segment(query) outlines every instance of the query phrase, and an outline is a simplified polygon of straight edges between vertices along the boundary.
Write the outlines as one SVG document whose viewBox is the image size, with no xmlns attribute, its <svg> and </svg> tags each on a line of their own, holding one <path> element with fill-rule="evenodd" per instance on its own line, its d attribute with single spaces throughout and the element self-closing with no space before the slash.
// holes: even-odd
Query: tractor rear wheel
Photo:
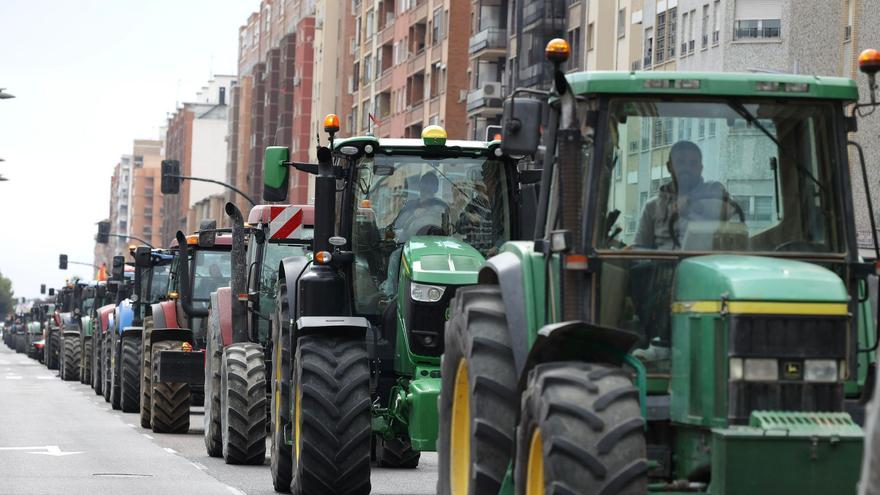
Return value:
<svg viewBox="0 0 880 495">
<path fill-rule="evenodd" d="M 68 336 L 63 339 L 63 353 L 61 365 L 61 378 L 65 381 L 75 381 L 79 379 L 80 351 L 80 344 L 79 339 L 72 336 Z"/>
<path fill-rule="evenodd" d="M 140 404 L 139 397 L 139 389 L 140 385 L 139 376 L 139 357 L 140 339 L 132 337 L 127 337 L 122 339 L 120 383 L 120 407 L 123 412 L 137 412 Z"/>
<path fill-rule="evenodd" d="M 263 349 L 261 345 L 252 343 L 230 345 L 224 351 L 221 365 L 220 408 L 222 419 L 222 454 L 227 464 L 239 464 L 262 465 L 265 459 L 266 433 L 266 381 Z"/>
<path fill-rule="evenodd" d="M 111 359 L 110 355 L 112 343 L 109 331 L 103 339 L 102 348 L 102 354 L 101 358 L 102 362 L 102 392 L 105 402 L 110 402 L 111 382 L 111 373 L 110 369 Z"/>
<path fill-rule="evenodd" d="M 501 290 L 496 286 L 483 286 L 459 288 L 450 304 L 452 317 L 447 324 L 445 334 L 445 351 L 441 367 L 442 384 L 439 404 L 438 465 L 439 469 L 438 492 L 443 495 L 497 493 L 506 474 L 513 447 L 516 413 L 518 406 L 517 379 Z"/>
<path fill-rule="evenodd" d="M 522 495 L 535 488 L 540 491 L 607 495 L 646 493 L 648 466 L 644 433 L 644 421 L 641 415 L 638 392 L 623 369 L 611 365 L 575 362 L 540 364 L 530 371 L 521 409 L 514 469 L 516 493 Z"/>
<path fill-rule="evenodd" d="M 286 284 L 283 280 L 279 282 L 280 290 L 277 300 L 276 312 L 271 323 L 272 335 L 271 377 L 272 389 L 270 452 L 270 469 L 275 491 L 285 493 L 290 491 L 290 485 L 292 481 L 292 447 L 286 443 L 284 436 L 284 427 L 290 423 L 290 382 L 291 372 L 290 329 L 289 325 L 290 315 Z"/>
<path fill-rule="evenodd" d="M 368 494 L 370 489 L 371 404 L 369 386 L 370 373 L 366 345 L 362 337 L 346 337 L 327 335 L 307 335 L 299 338 L 294 362 L 293 393 L 294 406 L 293 421 L 293 478 L 291 490 L 294 495 L 325 493 L 353 495 Z"/>
<path fill-rule="evenodd" d="M 156 433 L 188 433 L 190 421 L 189 413 L 191 393 L 188 383 L 181 383 L 159 382 L 157 356 L 163 351 L 181 350 L 183 342 L 177 341 L 162 341 L 152 344 L 152 366 L 151 421 L 152 431 Z"/>
<path fill-rule="evenodd" d="M 112 409 L 117 410 L 121 410 L 121 363 L 122 359 L 121 352 L 121 341 L 117 347 L 118 337 L 114 332 L 109 340 L 110 346 L 109 363 L 108 363 L 110 375 L 109 385 L 110 387 L 109 398 Z"/>
<path fill-rule="evenodd" d="M 140 399 L 140 423 L 143 428 L 151 428 L 151 414 L 150 409 L 151 405 L 152 383 L 152 370 L 151 363 L 152 353 L 150 343 L 151 334 L 153 329 L 153 319 L 151 315 L 144 318 L 144 327 L 141 352 L 140 374 L 141 376 Z"/>
<path fill-rule="evenodd" d="M 220 379 L 222 356 L 222 349 L 217 344 L 213 336 L 209 336 L 207 340 L 205 362 L 204 405 L 204 440 L 208 455 L 212 457 L 223 457 L 223 447 L 221 429 L 221 405 L 220 401 L 221 387 L 221 377 Z"/>
<path fill-rule="evenodd" d="M 80 378 L 81 384 L 90 385 L 92 377 L 92 346 L 93 348 L 92 337 L 86 337 L 82 345 L 82 352 L 81 357 L 82 369 Z"/>
<path fill-rule="evenodd" d="M 60 341 L 59 332 L 57 331 L 49 331 L 49 335 L 46 344 L 46 349 L 45 351 L 47 368 L 50 370 L 54 370 L 59 369 L 59 361 Z"/>
<path fill-rule="evenodd" d="M 102 350 L 101 339 L 97 334 L 92 337 L 93 341 L 93 345 L 91 358 L 92 362 L 91 364 L 92 368 L 91 385 L 97 395 L 102 395 L 101 356 Z"/>
<path fill-rule="evenodd" d="M 417 468 L 420 460 L 420 452 L 412 449 L 411 443 L 408 437 L 399 437 L 387 440 L 380 436 L 375 437 L 376 459 L 378 466 L 386 468 L 409 469 Z"/>
</svg>

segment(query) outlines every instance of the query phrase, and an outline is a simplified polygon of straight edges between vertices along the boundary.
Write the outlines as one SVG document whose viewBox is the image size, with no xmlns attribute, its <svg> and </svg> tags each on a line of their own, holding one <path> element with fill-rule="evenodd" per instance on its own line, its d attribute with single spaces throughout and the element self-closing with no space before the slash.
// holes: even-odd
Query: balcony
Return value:
<svg viewBox="0 0 880 495">
<path fill-rule="evenodd" d="M 469 47 L 469 54 L 477 58 L 481 55 L 488 55 L 492 52 L 497 51 L 499 56 L 506 54 L 507 32 L 505 28 L 491 27 L 482 30 L 470 38 Z"/>
<path fill-rule="evenodd" d="M 502 105 L 501 82 L 490 82 L 484 84 L 479 88 L 473 90 L 468 93 L 467 98 L 466 109 L 468 113 L 474 112 L 486 109 L 495 109 L 500 111 Z"/>
</svg>

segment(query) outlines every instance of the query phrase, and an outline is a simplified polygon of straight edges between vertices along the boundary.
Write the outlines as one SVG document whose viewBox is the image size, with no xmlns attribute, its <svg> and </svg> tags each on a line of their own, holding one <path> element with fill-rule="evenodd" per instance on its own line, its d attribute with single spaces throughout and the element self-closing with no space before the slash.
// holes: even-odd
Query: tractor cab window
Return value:
<svg viewBox="0 0 880 495">
<path fill-rule="evenodd" d="M 269 323 L 275 310 L 275 287 L 278 277 L 278 270 L 282 260 L 289 257 L 298 256 L 305 256 L 309 250 L 309 246 L 305 244 L 284 244 L 267 242 L 262 244 L 255 242 L 249 242 L 248 250 L 263 248 L 261 270 L 260 274 L 256 273 L 256 263 L 252 262 L 248 269 L 249 290 L 256 288 L 259 292 L 259 309 L 258 328 L 260 339 L 268 338 L 270 329 Z M 247 260 L 256 260 L 255 253 L 249 253 Z M 307 229 L 307 239 L 312 239 L 312 229 Z"/>
<path fill-rule="evenodd" d="M 90 314 L 94 306 L 95 297 L 86 297 L 82 303 L 82 309 L 81 314 L 86 315 Z"/>
<path fill-rule="evenodd" d="M 151 276 L 148 283 L 148 286 L 143 288 L 145 292 L 148 296 L 145 302 L 151 304 L 158 302 L 165 297 L 168 291 L 170 276 L 171 264 L 164 264 L 162 265 L 154 265 L 151 269 Z"/>
<path fill-rule="evenodd" d="M 205 307 L 209 304 L 211 293 L 222 287 L 228 286 L 231 276 L 231 253 L 226 251 L 199 250 L 195 252 L 192 272 L 193 282 L 193 290 L 192 297 L 194 304 L 199 304 Z"/>
<path fill-rule="evenodd" d="M 488 258 L 510 237 L 510 222 L 504 162 L 482 157 L 424 157 L 416 155 L 375 156 L 361 159 L 357 164 L 352 244 L 356 256 L 354 272 L 356 311 L 361 314 L 378 314 L 387 302 L 395 296 L 397 287 L 397 273 L 402 245 L 415 236 L 448 236 L 470 245 Z"/>
<path fill-rule="evenodd" d="M 592 162 L 602 168 L 597 205 L 591 224 L 596 251 L 604 258 L 599 275 L 598 322 L 640 332 L 648 362 L 661 362 L 668 357 L 673 282 L 680 259 L 687 256 L 718 253 L 799 256 L 842 254 L 845 250 L 840 186 L 834 170 L 839 166 L 832 147 L 835 139 L 833 105 L 824 102 L 759 99 L 682 100 L 677 99 L 612 99 L 609 106 L 610 125 L 604 138 L 605 154 Z"/>
</svg>

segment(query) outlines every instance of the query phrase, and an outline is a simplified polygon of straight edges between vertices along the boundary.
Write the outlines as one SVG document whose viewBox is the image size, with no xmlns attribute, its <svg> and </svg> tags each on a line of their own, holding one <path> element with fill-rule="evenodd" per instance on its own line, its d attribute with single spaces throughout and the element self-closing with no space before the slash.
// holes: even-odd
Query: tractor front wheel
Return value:
<svg viewBox="0 0 880 495">
<path fill-rule="evenodd" d="M 151 315 L 144 318 L 144 327 L 141 350 L 140 377 L 141 375 L 140 400 L 140 423 L 143 428 L 151 428 L 151 417 L 152 371 L 151 363 L 152 353 L 150 342 L 153 326 L 153 319 Z"/>
<path fill-rule="evenodd" d="M 369 387 L 370 373 L 366 344 L 362 337 L 346 337 L 326 335 L 307 335 L 299 338 L 294 362 L 293 391 L 294 410 L 292 419 L 293 433 L 293 478 L 291 490 L 294 495 L 325 493 L 353 495 L 370 493 L 371 404 Z"/>
<path fill-rule="evenodd" d="M 79 379 L 80 351 L 80 344 L 79 339 L 68 336 L 62 339 L 63 343 L 63 353 L 61 361 L 61 378 L 65 381 L 75 381 Z"/>
<path fill-rule="evenodd" d="M 613 495 L 646 493 L 648 466 L 644 433 L 644 422 L 640 411 L 638 391 L 624 369 L 611 365 L 574 362 L 539 364 L 530 373 L 521 408 L 514 473 L 517 494 L 554 492 Z"/>
<path fill-rule="evenodd" d="M 103 337 L 101 363 L 102 369 L 102 392 L 105 402 L 110 402 L 111 396 L 110 394 L 112 385 L 111 380 L 112 379 L 110 367 L 111 363 L 111 353 L 112 341 L 110 331 Z"/>
<path fill-rule="evenodd" d="M 278 492 L 289 492 L 292 479 L 292 447 L 286 443 L 284 436 L 284 428 L 290 424 L 290 384 L 291 374 L 290 325 L 290 316 L 286 282 L 280 281 L 280 290 L 276 312 L 271 323 L 272 335 L 271 377 L 272 389 L 272 402 L 270 416 L 271 425 L 270 446 L 270 468 L 274 489 Z"/>
<path fill-rule="evenodd" d="M 140 404 L 139 397 L 140 388 L 139 373 L 139 357 L 140 339 L 132 337 L 122 338 L 120 385 L 120 407 L 123 412 L 137 412 Z"/>
<path fill-rule="evenodd" d="M 498 286 L 485 286 L 461 287 L 451 302 L 452 317 L 447 324 L 445 334 L 445 353 L 442 361 L 438 445 L 438 494 L 477 495 L 487 493 L 498 493 L 509 464 L 513 447 L 516 411 L 518 407 L 517 380 L 502 294 Z"/>
<path fill-rule="evenodd" d="M 417 468 L 420 460 L 420 452 L 413 449 L 408 437 L 397 437 L 390 440 L 387 440 L 380 436 L 375 437 L 376 455 L 376 460 L 379 467 L 403 469 L 412 469 Z"/>
<path fill-rule="evenodd" d="M 102 344 L 101 338 L 97 333 L 92 337 L 93 341 L 91 357 L 90 356 L 92 369 L 91 382 L 92 387 L 97 395 L 102 395 L 102 370 L 101 366 Z"/>
<path fill-rule="evenodd" d="M 227 464 L 239 464 L 262 465 L 265 458 L 266 436 L 266 384 L 264 354 L 261 345 L 252 343 L 230 345 L 224 350 L 221 364 L 220 409 L 222 420 L 222 454 Z"/>
<path fill-rule="evenodd" d="M 221 426 L 221 406 L 220 402 L 222 350 L 213 336 L 209 336 L 206 346 L 204 396 L 204 440 L 208 455 L 212 457 L 221 457 L 223 453 L 223 448 Z"/>
<path fill-rule="evenodd" d="M 89 385 L 91 384 L 92 374 L 92 350 L 93 346 L 92 337 L 86 337 L 82 343 L 81 362 L 82 363 L 80 380 L 82 384 Z"/>
<path fill-rule="evenodd" d="M 159 366 L 158 355 L 164 351 L 177 351 L 182 349 L 183 342 L 177 341 L 163 341 L 152 344 L 152 364 L 151 421 L 152 431 L 156 433 L 188 433 L 190 421 L 189 412 L 191 395 L 188 383 L 180 383 L 160 382 L 158 374 Z"/>
</svg>

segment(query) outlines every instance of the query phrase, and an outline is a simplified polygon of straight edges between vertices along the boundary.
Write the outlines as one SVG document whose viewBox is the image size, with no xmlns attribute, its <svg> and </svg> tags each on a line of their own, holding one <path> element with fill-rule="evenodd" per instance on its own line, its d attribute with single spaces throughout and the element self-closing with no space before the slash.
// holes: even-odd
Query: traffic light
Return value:
<svg viewBox="0 0 880 495">
<path fill-rule="evenodd" d="M 107 244 L 109 241 L 109 237 L 110 223 L 107 221 L 98 222 L 98 231 L 96 239 L 96 242 L 100 244 Z"/>
<path fill-rule="evenodd" d="M 498 141 L 502 140 L 502 125 L 486 125 L 486 141 L 489 142 L 494 141 Z"/>
<path fill-rule="evenodd" d="M 59 269 L 66 270 L 68 266 L 68 256 L 65 254 L 60 254 L 59 259 Z"/>
<path fill-rule="evenodd" d="M 180 189 L 180 185 L 183 180 L 179 178 L 180 172 L 180 162 L 177 160 L 163 160 L 161 163 L 161 185 L 160 189 L 163 194 L 178 194 Z"/>
<path fill-rule="evenodd" d="M 40 293 L 42 294 L 46 294 L 46 284 L 41 284 L 40 287 Z"/>
<path fill-rule="evenodd" d="M 124 256 L 114 256 L 112 260 L 111 276 L 112 280 L 120 281 L 124 281 L 124 272 L 125 260 Z"/>
</svg>

